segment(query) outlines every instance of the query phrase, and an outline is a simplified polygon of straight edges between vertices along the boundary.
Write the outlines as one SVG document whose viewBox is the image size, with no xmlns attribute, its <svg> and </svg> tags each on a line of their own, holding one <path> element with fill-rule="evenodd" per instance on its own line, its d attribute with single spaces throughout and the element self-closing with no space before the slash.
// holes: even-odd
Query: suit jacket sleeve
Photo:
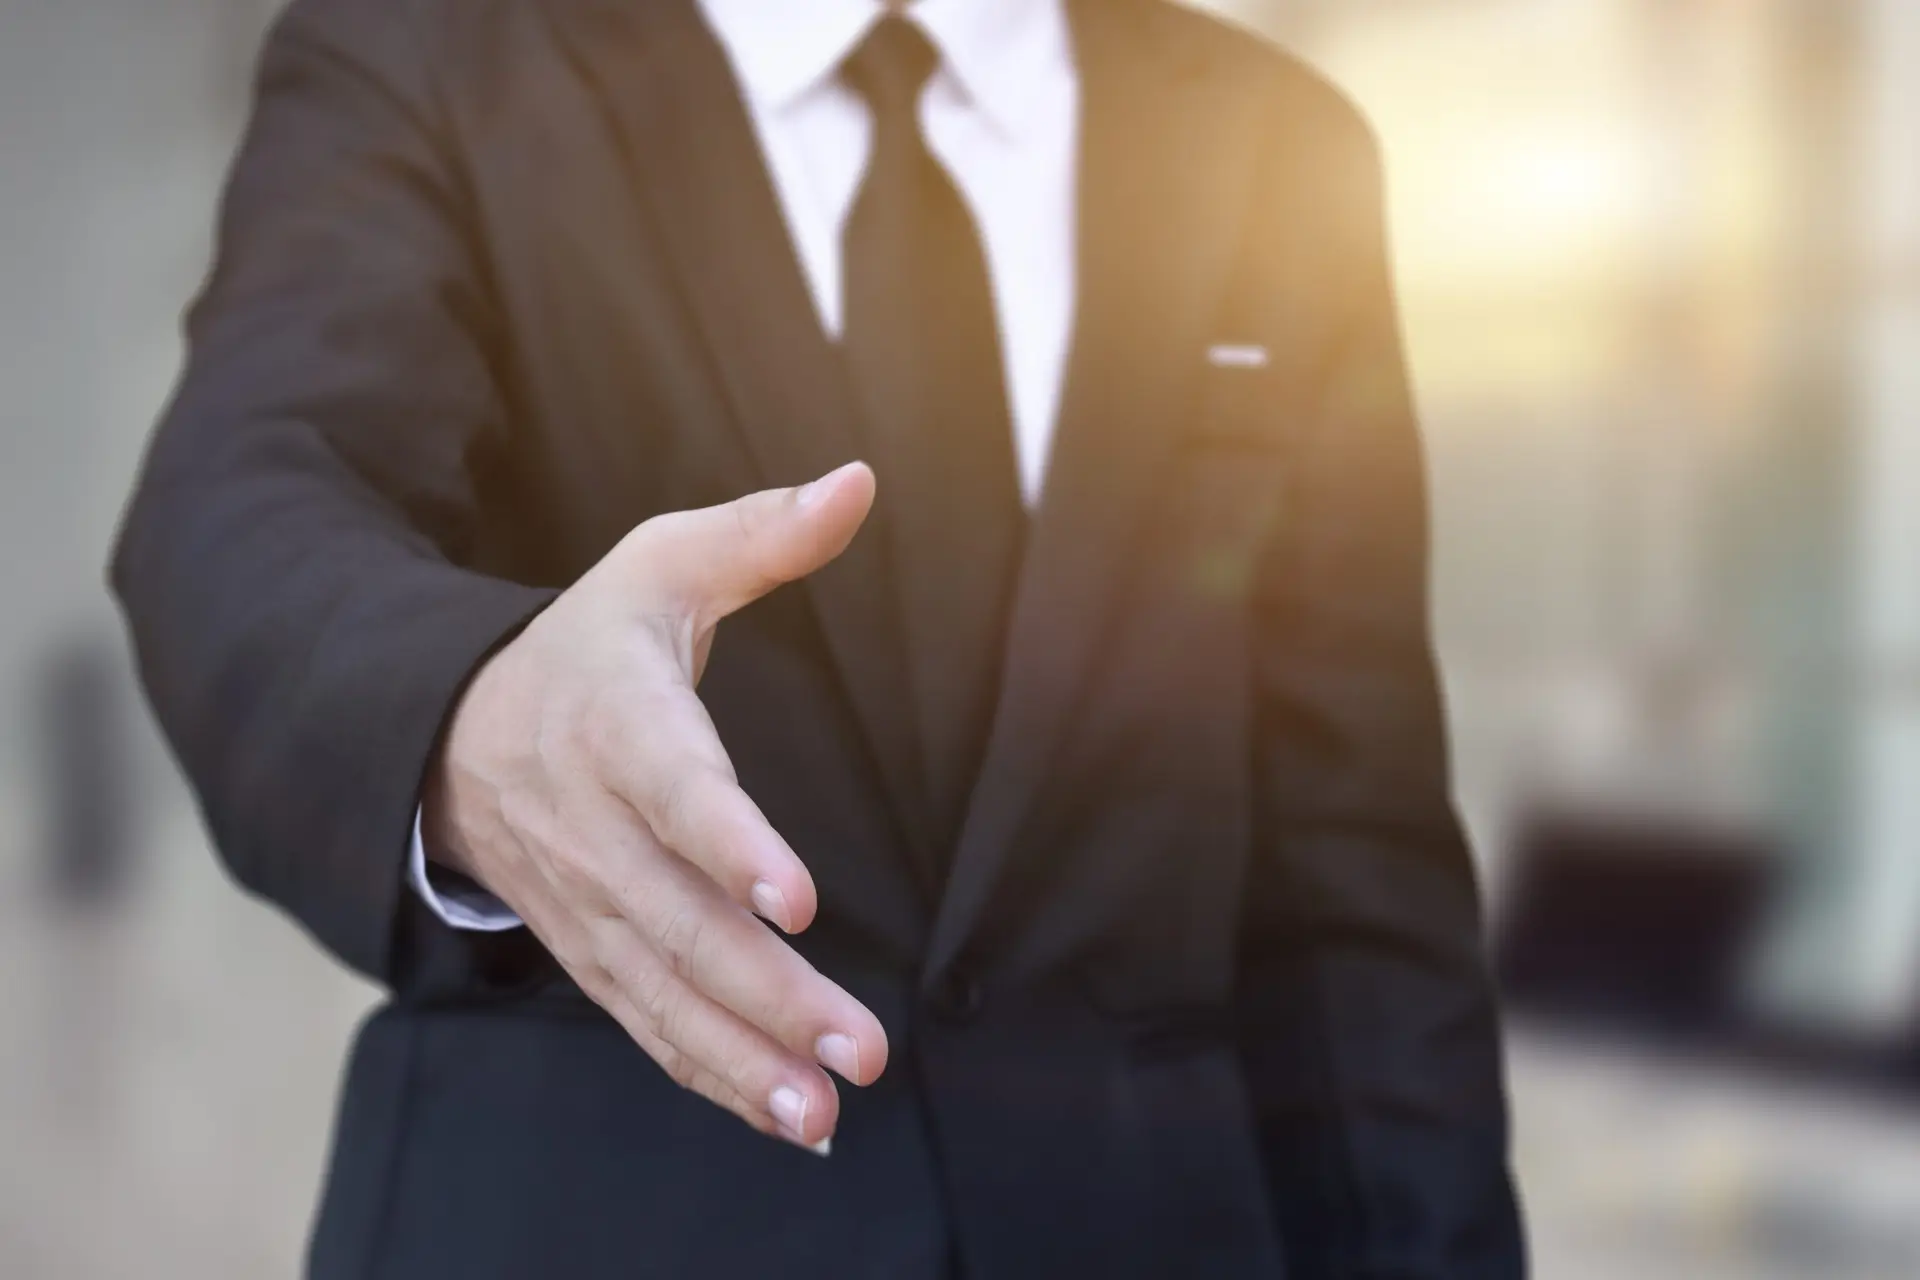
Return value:
<svg viewBox="0 0 1920 1280">
<path fill-rule="evenodd" d="M 390 979 L 409 837 L 422 776 L 452 702 L 482 659 L 550 599 L 549 593 L 461 568 L 478 518 L 473 473 L 507 428 L 493 361 L 495 316 L 462 211 L 462 190 L 399 4 L 298 0 L 271 35 L 260 67 L 255 112 L 229 182 L 210 282 L 188 318 L 188 362 L 182 383 L 153 441 L 120 535 L 112 569 L 151 702 L 196 791 L 219 852 L 239 881 L 288 910 L 348 965 Z"/>
<path fill-rule="evenodd" d="M 1255 251 L 1257 278 L 1302 282 L 1268 324 L 1310 339 L 1287 405 L 1289 488 L 1257 580 L 1255 600 L 1256 852 L 1246 900 L 1239 1025 L 1277 1212 L 1295 1276 L 1428 1280 L 1521 1276 L 1525 1266 L 1506 1160 L 1506 1118 L 1494 998 L 1484 962 L 1475 871 L 1451 804 L 1442 709 L 1430 650 L 1423 467 L 1390 285 L 1377 148 L 1360 118 L 1328 92 L 1313 104 L 1288 104 L 1287 145 L 1267 199 Z"/>
</svg>

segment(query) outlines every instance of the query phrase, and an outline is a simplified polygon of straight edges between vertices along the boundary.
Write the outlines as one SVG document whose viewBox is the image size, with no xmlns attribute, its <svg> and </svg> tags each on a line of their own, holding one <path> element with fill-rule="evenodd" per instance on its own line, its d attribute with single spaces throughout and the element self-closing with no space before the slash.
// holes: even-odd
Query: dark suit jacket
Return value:
<svg viewBox="0 0 1920 1280">
<path fill-rule="evenodd" d="M 988 757 L 957 842 L 926 824 L 895 595 L 882 537 L 865 530 L 842 561 L 722 625 L 702 692 L 747 789 L 814 871 L 823 909 L 800 948 L 879 1015 L 895 1045 L 886 1080 L 847 1097 L 828 1161 L 765 1139 L 672 1085 L 521 936 L 478 940 L 435 924 L 404 887 L 403 860 L 422 773 L 455 696 L 480 661 L 642 519 L 812 477 L 863 452 L 851 395 L 813 312 L 724 58 L 687 0 L 297 0 L 266 47 L 255 115 L 231 180 L 212 279 L 190 318 L 191 359 L 128 513 L 114 568 L 151 696 L 234 875 L 290 912 L 344 962 L 394 988 L 354 1048 L 310 1264 L 317 1277 L 940 1276 L 957 1256 L 966 1276 L 1518 1277 L 1524 1265 L 1509 1177 L 1498 1041 L 1470 860 L 1452 810 L 1428 631 L 1423 477 L 1388 277 L 1376 146 L 1353 109 L 1312 73 L 1244 34 L 1153 0 L 1078 0 L 1071 12 L 1084 95 L 1078 320 L 1048 488 L 1029 540 Z M 1214 343 L 1265 345 L 1265 368 L 1211 368 Z"/>
</svg>

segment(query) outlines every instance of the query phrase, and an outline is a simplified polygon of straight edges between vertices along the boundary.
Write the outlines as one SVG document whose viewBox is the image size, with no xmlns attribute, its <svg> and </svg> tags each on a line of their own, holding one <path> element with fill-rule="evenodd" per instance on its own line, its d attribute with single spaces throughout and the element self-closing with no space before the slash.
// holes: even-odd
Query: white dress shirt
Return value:
<svg viewBox="0 0 1920 1280">
<path fill-rule="evenodd" d="M 951 175 L 979 230 L 992 285 L 1022 493 L 1029 506 L 1037 504 L 1049 455 L 1074 320 L 1077 162 L 1080 94 L 1063 0 L 917 0 L 902 11 L 927 34 L 942 59 L 920 102 L 920 122 L 927 145 Z M 838 67 L 889 7 L 880 0 L 699 0 L 703 15 L 729 57 L 823 328 L 837 340 L 843 328 L 843 232 L 870 156 L 872 123 L 866 103 L 838 79 Z M 457 928 L 496 931 L 519 927 L 519 918 L 484 890 L 437 882 L 428 865 L 416 818 L 410 865 L 411 884 L 442 920 Z"/>
</svg>

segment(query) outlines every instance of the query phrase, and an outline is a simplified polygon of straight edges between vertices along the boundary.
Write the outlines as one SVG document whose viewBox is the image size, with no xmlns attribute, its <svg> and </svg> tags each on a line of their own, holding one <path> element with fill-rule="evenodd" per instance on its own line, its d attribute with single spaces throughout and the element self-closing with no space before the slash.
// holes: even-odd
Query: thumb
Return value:
<svg viewBox="0 0 1920 1280">
<path fill-rule="evenodd" d="M 672 604 L 694 616 L 703 629 L 786 583 L 805 577 L 840 556 L 864 522 L 874 501 L 876 483 L 872 470 L 856 461 L 798 488 L 766 490 L 714 507 L 673 513 L 650 520 L 635 531 L 638 572 Z"/>
</svg>

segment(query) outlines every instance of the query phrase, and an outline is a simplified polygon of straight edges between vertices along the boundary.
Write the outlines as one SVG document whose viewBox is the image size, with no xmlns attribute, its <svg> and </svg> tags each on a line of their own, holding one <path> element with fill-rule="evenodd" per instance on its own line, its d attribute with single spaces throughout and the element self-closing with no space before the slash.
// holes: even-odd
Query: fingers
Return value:
<svg viewBox="0 0 1920 1280">
<path fill-rule="evenodd" d="M 789 1052 L 682 981 L 622 921 L 606 920 L 596 923 L 594 950 L 606 990 L 595 994 L 643 1049 L 678 1083 L 731 1110 L 759 1131 L 778 1134 L 800 1145 L 816 1148 L 830 1137 L 838 1122 L 839 1102 L 831 1081 L 819 1067 Z"/>
<path fill-rule="evenodd" d="M 650 585 L 695 619 L 697 629 L 707 628 L 777 587 L 812 573 L 838 557 L 852 539 L 871 509 L 875 484 L 873 474 L 863 463 L 852 463 L 800 488 L 762 491 L 720 506 L 659 516 L 636 529 L 633 549 Z"/>
<path fill-rule="evenodd" d="M 695 771 L 684 774 L 641 813 L 661 843 L 707 876 L 727 897 L 758 914 L 788 934 L 801 932 L 811 925 L 817 910 L 817 891 L 810 873 L 749 797 L 731 779 L 713 772 Z"/>
<path fill-rule="evenodd" d="M 756 907 L 729 893 L 703 870 L 636 825 L 631 813 L 605 803 L 591 808 L 595 816 L 580 827 L 583 847 L 593 849 L 594 867 L 580 867 L 567 892 L 591 911 L 595 888 L 601 886 L 602 913 L 624 920 L 654 952 L 665 969 L 801 1058 L 828 1066 L 854 1084 L 867 1085 L 883 1074 L 889 1053 L 885 1029 L 867 1008 L 820 972 L 750 914 Z M 740 795 L 729 783 L 723 790 Z"/>
<path fill-rule="evenodd" d="M 791 1053 L 690 989 L 623 919 L 604 915 L 583 917 L 548 886 L 537 883 L 522 886 L 516 894 L 525 920 L 584 991 L 619 1022 L 625 1032 L 679 1084 L 732 1112 L 760 1132 L 798 1143 L 822 1153 L 838 1119 L 838 1094 L 820 1068 Z"/>
<path fill-rule="evenodd" d="M 858 1084 L 878 1078 L 887 1060 L 886 1037 L 876 1018 L 753 918 L 787 931 L 805 930 L 818 910 L 809 871 L 742 789 L 694 686 L 717 621 L 768 591 L 820 568 L 842 553 L 871 509 L 875 478 L 864 465 L 852 464 L 798 489 L 758 493 L 725 506 L 664 516 L 643 525 L 493 660 L 464 697 L 446 748 L 470 781 L 456 821 L 475 876 L 514 906 L 569 973 L 676 1079 L 760 1128 L 812 1146 L 833 1130 L 839 1102 L 823 1063 Z"/>
<path fill-rule="evenodd" d="M 619 727 L 606 733 L 596 765 L 606 786 L 637 813 L 657 840 L 704 873 L 728 897 L 790 934 L 809 928 L 817 909 L 817 891 L 808 869 L 740 787 L 706 710 L 691 690 L 672 689 L 651 700 L 643 715 L 617 717 Z"/>
<path fill-rule="evenodd" d="M 889 1052 L 885 1030 L 871 1011 L 812 966 L 782 940 L 725 897 L 696 869 L 681 862 L 666 862 L 620 908 L 671 973 L 800 1058 L 825 1065 L 856 1085 L 868 1085 L 883 1073 Z"/>
</svg>

